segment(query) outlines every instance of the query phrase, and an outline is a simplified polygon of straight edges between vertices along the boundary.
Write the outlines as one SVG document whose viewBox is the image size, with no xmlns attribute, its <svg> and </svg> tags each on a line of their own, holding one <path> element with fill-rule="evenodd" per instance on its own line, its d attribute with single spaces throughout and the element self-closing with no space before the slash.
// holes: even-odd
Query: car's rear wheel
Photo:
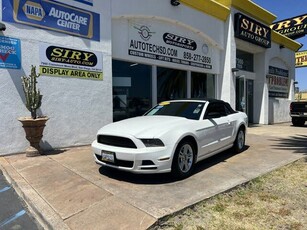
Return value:
<svg viewBox="0 0 307 230">
<path fill-rule="evenodd" d="M 186 178 L 187 177 L 191 175 L 194 168 L 195 156 L 195 152 L 193 144 L 189 141 L 182 141 L 177 147 L 174 156 L 172 164 L 172 172 L 174 176 L 180 179 Z"/>
<path fill-rule="evenodd" d="M 292 117 L 292 122 L 293 126 L 300 126 L 300 127 L 304 126 L 305 122 L 305 120 L 303 119 L 298 118 L 294 117 L 293 119 Z"/>
<path fill-rule="evenodd" d="M 235 142 L 234 141 L 234 145 L 233 147 L 235 152 L 238 153 L 242 152 L 244 148 L 245 144 L 245 132 L 243 128 L 240 128 L 237 134 Z"/>
</svg>

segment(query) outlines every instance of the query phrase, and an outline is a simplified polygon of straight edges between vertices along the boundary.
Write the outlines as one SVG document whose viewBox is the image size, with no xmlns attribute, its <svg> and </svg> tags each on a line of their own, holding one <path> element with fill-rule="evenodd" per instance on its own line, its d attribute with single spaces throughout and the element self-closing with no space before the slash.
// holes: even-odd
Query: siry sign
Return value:
<svg viewBox="0 0 307 230">
<path fill-rule="evenodd" d="M 297 67 L 295 68 L 300 67 L 307 67 L 307 50 L 304 51 L 296 52 L 295 56 L 296 62 L 295 66 Z"/>
<path fill-rule="evenodd" d="M 103 80 L 102 63 L 102 53 L 96 51 L 78 50 L 66 47 L 61 47 L 44 43 L 40 43 L 40 58 L 41 62 L 40 67 L 40 74 L 49 76 L 77 78 L 93 80 Z"/>
<path fill-rule="evenodd" d="M 49 0 L 7 0 L 2 2 L 2 17 L 3 21 L 14 22 L 37 27 L 81 37 L 98 41 L 100 40 L 100 18 L 99 14 L 88 11 L 61 3 Z"/>
<path fill-rule="evenodd" d="M 235 35 L 236 37 L 254 44 L 261 46 L 265 48 L 270 48 L 271 46 L 271 30 L 269 27 L 262 24 L 240 13 L 236 13 L 235 16 Z"/>
<path fill-rule="evenodd" d="M 307 14 L 303 15 L 302 15 L 288 19 L 276 22 L 270 26 L 271 28 L 279 33 L 284 35 L 290 38 L 295 39 L 304 36 L 306 33 L 307 35 Z"/>
</svg>

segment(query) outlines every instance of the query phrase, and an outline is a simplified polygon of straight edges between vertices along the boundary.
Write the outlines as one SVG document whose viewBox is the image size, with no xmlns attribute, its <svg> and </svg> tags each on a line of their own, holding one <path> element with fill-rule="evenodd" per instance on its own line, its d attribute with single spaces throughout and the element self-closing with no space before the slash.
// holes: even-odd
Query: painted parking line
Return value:
<svg viewBox="0 0 307 230">
<path fill-rule="evenodd" d="M 20 217 L 24 215 L 26 212 L 25 210 L 22 210 L 20 211 L 14 215 L 8 218 L 1 223 L 0 224 L 0 228 L 10 223 Z"/>
<path fill-rule="evenodd" d="M 10 189 L 12 187 L 7 187 L 9 186 L 5 187 L 4 188 L 0 190 L 0 193 L 4 192 Z"/>
</svg>

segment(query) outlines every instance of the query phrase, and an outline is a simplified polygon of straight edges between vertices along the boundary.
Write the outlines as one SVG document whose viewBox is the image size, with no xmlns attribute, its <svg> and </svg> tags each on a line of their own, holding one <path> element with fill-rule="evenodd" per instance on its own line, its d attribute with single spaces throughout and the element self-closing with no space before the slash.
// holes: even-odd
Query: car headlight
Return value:
<svg viewBox="0 0 307 230">
<path fill-rule="evenodd" d="M 144 144 L 146 147 L 163 147 L 164 145 L 164 143 L 159 139 L 141 139 L 141 140 Z"/>
</svg>

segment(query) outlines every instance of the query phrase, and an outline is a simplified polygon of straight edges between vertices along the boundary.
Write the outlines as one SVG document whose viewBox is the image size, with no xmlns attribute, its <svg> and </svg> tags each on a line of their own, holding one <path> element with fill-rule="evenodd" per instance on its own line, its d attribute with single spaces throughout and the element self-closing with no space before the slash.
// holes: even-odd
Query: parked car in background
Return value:
<svg viewBox="0 0 307 230">
<path fill-rule="evenodd" d="M 236 152 L 240 152 L 244 149 L 247 124 L 247 117 L 245 113 L 234 111 L 228 103 L 220 100 L 193 100 L 178 100 L 161 102 L 140 117 L 131 118 L 106 125 L 98 131 L 97 138 L 92 144 L 95 160 L 99 164 L 110 167 L 137 173 L 159 173 L 172 172 L 177 178 L 184 178 L 190 176 L 196 163 L 202 160 L 232 147 Z"/>
<path fill-rule="evenodd" d="M 292 124 L 295 126 L 304 126 L 304 125 L 307 120 L 307 101 L 299 101 L 297 102 L 292 102 L 290 105 L 290 115 L 292 118 Z"/>
</svg>

